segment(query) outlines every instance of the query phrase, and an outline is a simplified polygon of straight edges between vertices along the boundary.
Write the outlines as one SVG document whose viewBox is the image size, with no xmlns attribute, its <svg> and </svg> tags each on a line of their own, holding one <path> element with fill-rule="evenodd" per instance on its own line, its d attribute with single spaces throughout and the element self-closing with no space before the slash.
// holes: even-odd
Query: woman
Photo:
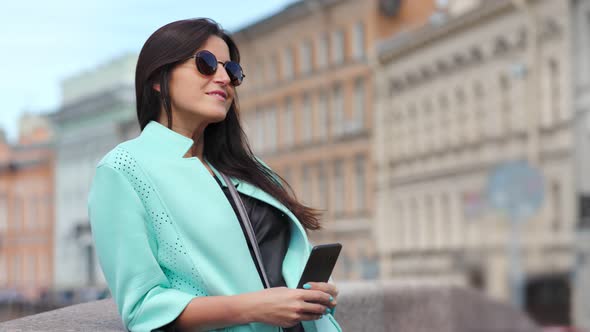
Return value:
<svg viewBox="0 0 590 332">
<path fill-rule="evenodd" d="M 294 289 L 310 251 L 305 229 L 319 229 L 318 213 L 298 202 L 282 186 L 278 176 L 253 156 L 239 122 L 236 88 L 244 78 L 239 62 L 239 52 L 231 38 L 213 21 L 205 19 L 175 21 L 159 29 L 147 40 L 140 53 L 136 70 L 137 115 L 142 132 L 137 138 L 120 144 L 106 155 L 97 166 L 88 202 L 90 220 L 99 261 L 126 328 L 133 331 L 168 330 L 279 331 L 281 327 L 294 331 L 342 331 L 332 316 L 338 292 L 331 283 L 309 283 L 305 289 Z M 228 185 L 235 186 L 246 207 L 254 228 L 271 288 L 264 288 L 258 266 L 228 194 Z M 223 182 L 222 173 L 230 177 L 231 183 Z"/>
</svg>

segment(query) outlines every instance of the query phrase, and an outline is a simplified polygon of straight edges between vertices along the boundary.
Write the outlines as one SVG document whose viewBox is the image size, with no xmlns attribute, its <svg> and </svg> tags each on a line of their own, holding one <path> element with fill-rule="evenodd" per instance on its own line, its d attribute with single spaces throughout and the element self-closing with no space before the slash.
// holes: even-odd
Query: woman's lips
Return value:
<svg viewBox="0 0 590 332">
<path fill-rule="evenodd" d="M 226 93 L 222 91 L 216 90 L 217 91 L 213 91 L 206 93 L 211 96 L 212 96 L 221 101 L 223 101 L 225 102 L 227 98 L 227 94 Z"/>
</svg>

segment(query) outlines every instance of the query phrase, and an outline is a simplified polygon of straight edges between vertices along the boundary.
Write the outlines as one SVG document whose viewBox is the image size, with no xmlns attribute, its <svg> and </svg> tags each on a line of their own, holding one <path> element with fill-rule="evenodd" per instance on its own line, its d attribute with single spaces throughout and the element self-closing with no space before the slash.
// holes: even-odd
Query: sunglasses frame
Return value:
<svg viewBox="0 0 590 332">
<path fill-rule="evenodd" d="M 224 62 L 219 61 L 213 53 L 207 50 L 200 50 L 195 54 L 185 59 L 186 60 L 193 58 L 195 59 L 195 65 L 201 74 L 207 76 L 211 76 L 215 74 L 217 70 L 218 66 L 216 66 L 213 73 L 208 75 L 202 72 L 201 71 L 197 63 L 199 56 L 204 53 L 208 53 L 209 54 L 216 60 L 217 64 L 221 64 L 222 66 L 226 71 L 228 75 L 228 76 L 232 76 L 227 71 L 226 65 L 230 63 L 234 63 L 238 65 L 240 69 L 241 73 L 241 79 L 238 84 L 234 84 L 233 81 L 230 81 L 230 84 L 235 87 L 241 85 L 245 77 L 246 77 L 240 64 L 237 62 L 231 60 Z"/>
</svg>

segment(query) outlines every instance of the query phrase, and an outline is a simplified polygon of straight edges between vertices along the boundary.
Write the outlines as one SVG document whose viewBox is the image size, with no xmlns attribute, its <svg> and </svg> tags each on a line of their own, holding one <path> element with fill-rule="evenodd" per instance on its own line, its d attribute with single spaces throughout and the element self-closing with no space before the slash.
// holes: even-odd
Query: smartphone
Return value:
<svg viewBox="0 0 590 332">
<path fill-rule="evenodd" d="M 342 247 L 341 243 L 332 243 L 330 244 L 325 244 L 314 246 L 309 257 L 298 284 L 297 288 L 303 288 L 303 285 L 308 282 L 328 282 L 334 268 Z"/>
</svg>

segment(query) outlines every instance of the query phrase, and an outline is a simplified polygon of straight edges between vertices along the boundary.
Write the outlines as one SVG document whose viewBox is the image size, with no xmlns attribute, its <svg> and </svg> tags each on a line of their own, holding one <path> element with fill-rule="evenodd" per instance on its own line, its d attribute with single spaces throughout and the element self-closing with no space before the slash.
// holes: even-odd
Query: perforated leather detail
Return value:
<svg viewBox="0 0 590 332">
<path fill-rule="evenodd" d="M 155 233 L 158 247 L 157 259 L 164 273 L 170 282 L 173 288 L 199 296 L 206 296 L 205 284 L 193 260 L 188 254 L 176 229 L 174 223 L 154 189 L 132 155 L 126 150 L 120 146 L 115 149 L 110 163 L 112 167 L 126 176 L 141 200 L 146 211 L 151 218 L 146 221 L 149 230 Z M 176 239 L 173 243 L 168 239 Z"/>
</svg>

